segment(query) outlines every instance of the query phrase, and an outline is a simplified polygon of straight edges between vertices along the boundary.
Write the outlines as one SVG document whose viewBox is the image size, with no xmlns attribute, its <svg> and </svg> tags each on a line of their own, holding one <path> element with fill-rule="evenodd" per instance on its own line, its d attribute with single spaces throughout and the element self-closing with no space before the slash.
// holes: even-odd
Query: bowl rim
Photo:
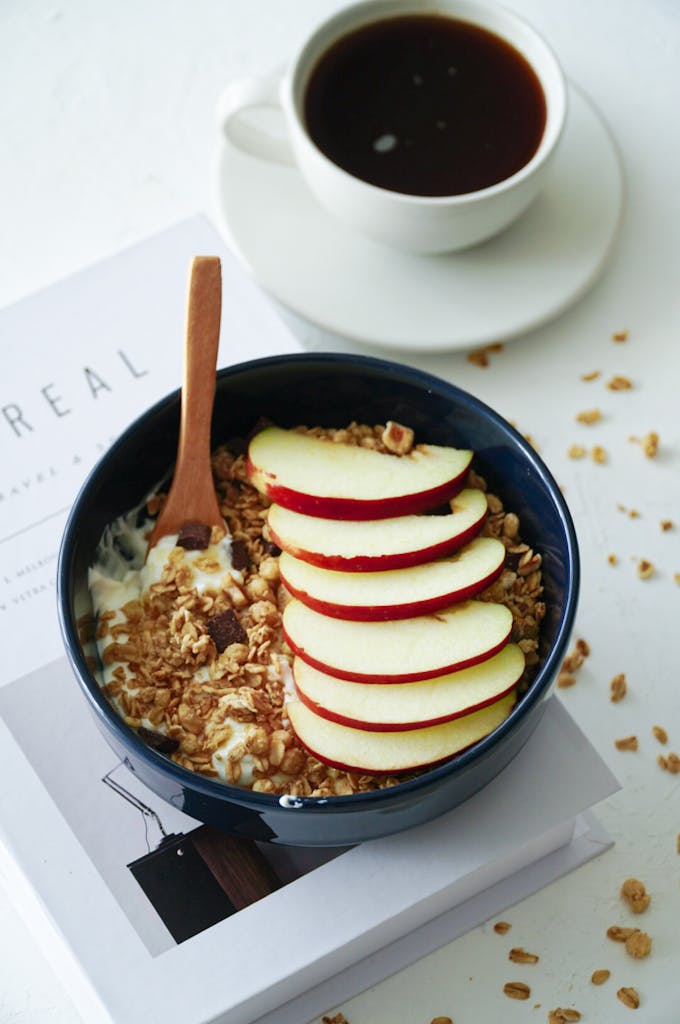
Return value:
<svg viewBox="0 0 680 1024">
<path fill-rule="evenodd" d="M 567 585 L 552 649 L 532 683 L 504 721 L 495 730 L 465 750 L 411 779 L 382 789 L 333 797 L 291 797 L 255 792 L 187 769 L 151 748 L 114 711 L 88 667 L 78 637 L 75 616 L 71 613 L 70 588 L 71 567 L 82 509 L 110 456 L 124 447 L 143 422 L 157 416 L 180 400 L 180 387 L 164 396 L 135 418 L 90 470 L 72 505 L 61 540 L 57 564 L 56 585 L 59 626 L 70 667 L 96 718 L 109 730 L 113 730 L 124 747 L 130 747 L 169 781 L 189 789 L 200 796 L 257 811 L 292 808 L 309 812 L 377 810 L 437 785 L 449 775 L 470 768 L 508 735 L 535 704 L 544 699 L 562 661 L 575 618 L 580 582 L 580 562 L 575 528 L 569 509 L 553 476 L 537 452 L 509 422 L 479 398 L 440 377 L 399 362 L 368 356 L 342 353 L 306 352 L 271 356 L 236 363 L 218 370 L 217 380 L 284 364 L 337 366 L 398 376 L 405 383 L 416 383 L 427 391 L 457 399 L 491 420 L 529 462 L 551 498 L 563 532 L 566 551 Z"/>
</svg>

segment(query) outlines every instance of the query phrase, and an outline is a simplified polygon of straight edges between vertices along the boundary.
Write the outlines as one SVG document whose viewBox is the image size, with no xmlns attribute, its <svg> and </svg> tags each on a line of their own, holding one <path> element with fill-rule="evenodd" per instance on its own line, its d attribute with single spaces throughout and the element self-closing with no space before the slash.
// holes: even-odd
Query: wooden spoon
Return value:
<svg viewBox="0 0 680 1024">
<path fill-rule="evenodd" d="M 149 550 L 164 536 L 178 532 L 184 524 L 198 522 L 212 526 L 225 527 L 213 482 L 210 453 L 212 411 L 215 391 L 215 380 L 221 316 L 221 265 L 218 257 L 195 257 L 191 264 L 188 291 L 186 327 L 183 361 L 183 382 L 181 396 L 181 419 L 177 458 L 171 487 L 151 535 Z"/>
</svg>

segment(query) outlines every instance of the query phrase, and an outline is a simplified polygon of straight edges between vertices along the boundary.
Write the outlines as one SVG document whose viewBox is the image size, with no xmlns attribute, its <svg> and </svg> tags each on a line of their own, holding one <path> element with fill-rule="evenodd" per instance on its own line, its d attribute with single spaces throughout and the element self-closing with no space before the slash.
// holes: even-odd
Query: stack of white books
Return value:
<svg viewBox="0 0 680 1024">
<path fill-rule="evenodd" d="M 197 217 L 0 314 L 1 335 L 18 355 L 3 370 L 0 425 L 0 612 L 4 657 L 0 678 L 0 869 L 8 889 L 88 1024 L 154 1022 L 301 1024 L 457 936 L 609 847 L 609 841 L 589 809 L 616 789 L 617 782 L 556 698 L 548 699 L 542 721 L 523 750 L 500 776 L 466 803 L 425 826 L 346 850 L 305 850 L 234 840 L 196 822 L 146 789 L 115 756 L 99 733 L 62 654 L 53 592 L 56 554 L 67 511 L 89 467 L 131 419 L 179 383 L 186 269 L 193 254 L 217 254 L 223 258 L 224 318 L 221 365 L 299 347 L 202 217 Z M 239 880 L 238 861 L 242 856 L 258 863 L 262 884 L 257 892 Z"/>
</svg>

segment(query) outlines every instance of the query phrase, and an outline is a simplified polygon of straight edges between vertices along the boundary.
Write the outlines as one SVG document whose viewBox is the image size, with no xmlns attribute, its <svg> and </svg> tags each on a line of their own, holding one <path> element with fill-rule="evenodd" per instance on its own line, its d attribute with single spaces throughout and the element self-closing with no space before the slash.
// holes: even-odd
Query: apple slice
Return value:
<svg viewBox="0 0 680 1024">
<path fill-rule="evenodd" d="M 319 518 L 292 511 L 274 503 L 268 511 L 268 524 L 271 540 L 286 552 L 313 565 L 333 570 L 361 572 L 402 568 L 424 563 L 451 554 L 474 538 L 481 528 L 487 513 L 486 497 L 481 490 L 464 489 L 451 502 L 452 515 L 411 515 L 364 521 L 353 521 Z"/>
<path fill-rule="evenodd" d="M 300 701 L 292 701 L 286 706 L 292 727 L 300 742 L 318 759 L 336 768 L 373 774 L 389 774 L 408 771 L 436 764 L 469 747 L 493 731 L 507 718 L 515 703 L 515 694 L 514 690 L 500 700 L 484 708 L 446 723 L 413 730 L 393 732 L 360 730 L 332 722 L 316 714 Z"/>
<path fill-rule="evenodd" d="M 310 665 L 337 677 L 368 683 L 404 683 L 434 677 L 474 665 L 495 655 L 507 642 L 512 626 L 512 615 L 506 606 L 488 602 L 467 601 L 428 615 L 394 621 L 374 622 L 355 622 L 328 617 L 309 608 L 297 599 L 292 599 L 283 612 L 283 633 L 291 649 Z"/>
<path fill-rule="evenodd" d="M 420 512 L 434 508 L 453 497 L 462 487 L 473 453 L 468 450 L 424 445 L 403 456 L 389 455 L 365 448 L 335 443 L 269 426 L 257 434 L 250 443 L 248 451 L 248 472 L 251 483 L 260 491 L 282 506 L 302 513 L 329 518 L 366 520 Z"/>
<path fill-rule="evenodd" d="M 300 658 L 294 659 L 293 672 L 298 696 L 303 703 L 321 717 L 352 728 L 379 732 L 409 730 L 428 727 L 449 721 L 494 703 L 513 689 L 522 675 L 525 663 L 523 652 L 516 644 L 507 644 L 497 655 L 475 666 L 431 679 L 409 683 L 389 684 L 358 683 L 333 677 L 308 665 Z"/>
<path fill-rule="evenodd" d="M 506 552 L 502 542 L 493 538 L 477 538 L 455 554 L 440 560 L 406 568 L 366 573 L 331 570 L 313 566 L 284 552 L 280 556 L 280 570 L 282 581 L 291 593 L 309 607 L 328 616 L 357 621 L 369 621 L 403 619 L 433 612 L 476 595 L 497 579 L 503 568 Z"/>
</svg>

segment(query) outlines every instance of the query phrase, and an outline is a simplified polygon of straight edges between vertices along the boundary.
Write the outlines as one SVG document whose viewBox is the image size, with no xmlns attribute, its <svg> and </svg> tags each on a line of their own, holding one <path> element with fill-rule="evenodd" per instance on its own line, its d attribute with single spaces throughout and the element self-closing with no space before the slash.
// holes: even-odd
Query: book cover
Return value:
<svg viewBox="0 0 680 1024">
<path fill-rule="evenodd" d="M 17 353 L 0 380 L 0 616 L 5 652 L 0 674 L 0 869 L 9 889 L 87 1021 L 155 1022 L 173 1016 L 190 1024 L 243 1024 L 291 1000 L 271 1021 L 298 1023 L 385 975 L 606 847 L 607 841 L 581 813 L 616 789 L 616 782 L 560 704 L 550 700 L 538 731 L 508 769 L 474 799 L 422 828 L 347 850 L 308 850 L 242 841 L 201 824 L 147 790 L 115 755 L 98 732 L 62 653 L 55 608 L 54 571 L 64 517 L 86 473 L 121 428 L 179 381 L 187 266 L 195 253 L 221 255 L 223 262 L 223 319 L 220 364 L 298 349 L 295 341 L 204 219 L 197 217 L 0 313 L 0 334 Z"/>
</svg>

